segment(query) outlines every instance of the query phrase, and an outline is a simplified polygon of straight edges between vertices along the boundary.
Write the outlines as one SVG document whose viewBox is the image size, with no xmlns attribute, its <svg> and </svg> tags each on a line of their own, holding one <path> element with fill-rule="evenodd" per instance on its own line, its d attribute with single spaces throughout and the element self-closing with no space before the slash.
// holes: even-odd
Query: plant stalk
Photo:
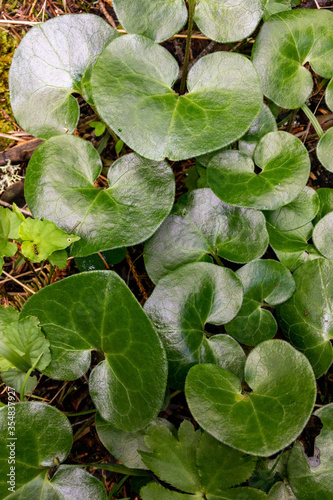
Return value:
<svg viewBox="0 0 333 500">
<path fill-rule="evenodd" d="M 27 372 L 21 388 L 20 397 L 21 401 L 25 401 L 25 388 L 31 373 L 34 371 L 39 361 L 43 354 L 42 352 L 37 359 L 33 364 L 32 366 Z"/>
<path fill-rule="evenodd" d="M 188 70 L 190 53 L 191 41 L 193 26 L 194 15 L 195 7 L 196 0 L 188 0 L 189 11 L 188 24 L 188 30 L 186 43 L 185 56 L 183 68 L 181 81 L 180 88 L 180 95 L 183 95 L 185 91 Z"/>
<path fill-rule="evenodd" d="M 314 128 L 319 138 L 321 138 L 324 134 L 324 132 L 322 128 L 317 119 L 313 113 L 310 109 L 306 104 L 305 104 L 300 107 L 310 121 Z"/>
</svg>

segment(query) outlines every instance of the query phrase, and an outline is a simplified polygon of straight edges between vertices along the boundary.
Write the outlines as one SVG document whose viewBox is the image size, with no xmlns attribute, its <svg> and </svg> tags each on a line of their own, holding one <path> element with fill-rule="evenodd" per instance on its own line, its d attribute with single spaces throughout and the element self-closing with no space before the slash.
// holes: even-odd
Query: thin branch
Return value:
<svg viewBox="0 0 333 500">
<path fill-rule="evenodd" d="M 2 274 L 3 274 L 9 278 L 13 281 L 15 282 L 28 291 L 29 291 L 29 293 L 33 294 L 37 293 L 35 291 L 26 285 L 22 283 L 18 280 L 3 270 L 2 269 Z M 3 282 L 0 282 L 0 286 L 2 283 Z"/>
<path fill-rule="evenodd" d="M 8 203 L 1 200 L 0 201 L 0 205 L 6 208 L 13 210 L 13 209 L 12 205 Z M 29 217 L 33 218 L 32 214 L 28 211 L 20 208 L 18 207 L 21 213 L 26 216 Z"/>
</svg>

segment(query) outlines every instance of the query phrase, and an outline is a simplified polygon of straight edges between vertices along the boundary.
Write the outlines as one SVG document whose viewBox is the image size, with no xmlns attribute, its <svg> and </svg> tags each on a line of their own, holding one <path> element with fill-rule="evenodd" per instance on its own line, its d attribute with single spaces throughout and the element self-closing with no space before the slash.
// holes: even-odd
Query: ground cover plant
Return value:
<svg viewBox="0 0 333 500">
<path fill-rule="evenodd" d="M 333 297 L 333 190 L 324 183 L 316 183 L 314 171 L 333 172 L 333 128 L 324 129 L 324 119 L 333 109 L 333 13 L 328 9 L 299 8 L 300 1 L 265 0 L 230 2 L 226 0 L 113 1 L 113 19 L 101 2 L 110 24 L 92 12 L 49 16 L 26 32 L 15 52 L 9 74 L 10 104 L 19 127 L 34 138 L 33 153 L 24 174 L 24 202 L 19 204 L 2 201 L 0 209 L 0 263 L 5 283 L 25 289 L 21 296 L 4 286 L 0 317 L 0 374 L 3 384 L 0 414 L 0 499 L 86 499 L 199 500 L 268 499 L 329 500 L 333 493 L 332 311 Z M 168 42 L 186 26 L 184 46 L 173 51 Z M 209 42 L 196 59 L 191 52 L 197 35 Z M 27 284 L 16 278 L 12 272 L 23 267 L 31 278 Z M 16 148 L 8 148 L 4 176 L 13 168 L 9 159 Z M 295 130 L 303 119 L 307 130 L 300 136 Z M 88 115 L 82 130 L 82 114 Z M 312 130 L 310 146 L 305 139 Z"/>
</svg>

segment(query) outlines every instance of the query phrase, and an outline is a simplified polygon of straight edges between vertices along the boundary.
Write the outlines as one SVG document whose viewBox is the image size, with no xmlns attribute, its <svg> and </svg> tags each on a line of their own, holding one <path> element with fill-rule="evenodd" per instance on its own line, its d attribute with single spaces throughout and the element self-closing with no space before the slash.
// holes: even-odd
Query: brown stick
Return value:
<svg viewBox="0 0 333 500">
<path fill-rule="evenodd" d="M 0 166 L 5 166 L 9 161 L 14 164 L 20 163 L 29 160 L 35 150 L 43 141 L 39 139 L 35 139 L 26 141 L 14 147 L 1 152 L 0 153 Z"/>
<path fill-rule="evenodd" d="M 99 6 L 102 13 L 106 18 L 110 25 L 115 29 L 117 29 L 116 23 L 112 17 L 107 11 L 104 3 L 103 0 L 98 0 Z"/>
</svg>

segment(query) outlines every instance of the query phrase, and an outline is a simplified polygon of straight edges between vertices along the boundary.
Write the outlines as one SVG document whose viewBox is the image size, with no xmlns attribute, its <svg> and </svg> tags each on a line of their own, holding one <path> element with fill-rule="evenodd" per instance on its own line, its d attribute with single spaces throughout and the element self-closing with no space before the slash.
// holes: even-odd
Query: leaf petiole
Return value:
<svg viewBox="0 0 333 500">
<path fill-rule="evenodd" d="M 183 95 L 185 91 L 186 82 L 188 71 L 190 53 L 191 41 L 193 26 L 194 15 L 196 0 L 188 0 L 189 13 L 188 20 L 188 30 L 186 43 L 185 56 L 183 68 L 181 81 L 180 88 L 180 95 Z"/>
<path fill-rule="evenodd" d="M 321 138 L 324 134 L 324 132 L 322 128 L 314 114 L 306 104 L 305 104 L 300 107 L 310 121 L 314 128 L 319 138 Z"/>
</svg>

